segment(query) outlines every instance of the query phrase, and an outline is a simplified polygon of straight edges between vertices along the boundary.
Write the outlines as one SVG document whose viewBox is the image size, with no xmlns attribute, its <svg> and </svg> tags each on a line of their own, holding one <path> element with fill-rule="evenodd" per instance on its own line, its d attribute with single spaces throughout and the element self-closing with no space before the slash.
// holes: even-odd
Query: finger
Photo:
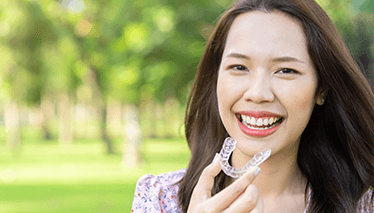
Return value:
<svg viewBox="0 0 374 213">
<path fill-rule="evenodd" d="M 202 173 L 196 186 L 194 190 L 194 194 L 199 197 L 207 196 L 207 198 L 211 198 L 211 191 L 213 187 L 214 183 L 214 178 L 218 175 L 221 170 L 220 159 L 221 161 L 221 156 L 217 153 L 212 163 L 205 168 Z"/>
<path fill-rule="evenodd" d="M 253 167 L 242 176 L 229 186 L 217 194 L 212 198 L 206 202 L 207 207 L 210 206 L 214 206 L 219 212 L 222 211 L 232 204 L 250 185 L 258 174 L 259 174 L 260 170 L 261 169 L 257 167 Z"/>
<path fill-rule="evenodd" d="M 260 207 L 257 207 L 259 200 L 259 195 L 258 188 L 254 185 L 253 184 L 248 186 L 244 193 L 237 199 L 227 208 L 225 212 L 233 212 L 242 213 L 247 212 L 258 211 Z"/>
<path fill-rule="evenodd" d="M 218 154 L 217 153 L 212 163 L 205 168 L 200 176 L 199 180 L 193 191 L 191 198 L 191 201 L 188 208 L 188 212 L 205 212 L 200 210 L 202 209 L 201 203 L 211 197 L 211 192 L 214 182 L 214 177 L 218 175 L 221 170 L 220 162 L 221 158 L 222 157 Z"/>
<path fill-rule="evenodd" d="M 223 204 L 227 204 L 228 205 L 230 204 L 242 194 L 246 189 L 254 180 L 259 173 L 261 169 L 257 167 L 253 167 L 228 187 L 223 190 L 219 193 L 214 196 L 214 200 L 215 199 L 219 201 L 223 201 Z"/>
</svg>

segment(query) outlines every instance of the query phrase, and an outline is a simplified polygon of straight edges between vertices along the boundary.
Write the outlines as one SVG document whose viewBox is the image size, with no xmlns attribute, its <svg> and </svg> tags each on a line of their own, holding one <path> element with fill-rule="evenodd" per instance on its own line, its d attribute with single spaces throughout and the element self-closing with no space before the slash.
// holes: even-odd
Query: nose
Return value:
<svg viewBox="0 0 374 213">
<path fill-rule="evenodd" d="M 247 88 L 243 96 L 246 102 L 247 101 L 253 102 L 256 103 L 261 103 L 270 102 L 274 101 L 275 97 L 272 89 L 270 76 L 269 77 L 264 74 L 254 74 L 256 75 L 251 75 L 249 80 L 247 81 L 248 83 Z"/>
</svg>

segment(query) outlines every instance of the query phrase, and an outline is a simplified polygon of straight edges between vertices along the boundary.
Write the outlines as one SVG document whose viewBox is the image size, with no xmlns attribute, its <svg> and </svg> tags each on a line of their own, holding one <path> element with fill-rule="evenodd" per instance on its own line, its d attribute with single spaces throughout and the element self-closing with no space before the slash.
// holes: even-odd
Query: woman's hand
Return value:
<svg viewBox="0 0 374 213">
<path fill-rule="evenodd" d="M 263 213 L 263 203 L 262 199 L 259 195 L 258 189 L 255 185 L 251 184 L 260 171 L 259 167 L 253 167 L 229 186 L 211 198 L 211 193 L 214 183 L 214 178 L 218 175 L 221 170 L 220 161 L 221 156 L 218 154 L 214 161 L 204 169 L 194 190 L 191 199 L 188 209 L 188 213 L 217 213 L 221 212 L 230 213 L 228 212 L 238 213 L 242 212 L 259 213 Z"/>
</svg>

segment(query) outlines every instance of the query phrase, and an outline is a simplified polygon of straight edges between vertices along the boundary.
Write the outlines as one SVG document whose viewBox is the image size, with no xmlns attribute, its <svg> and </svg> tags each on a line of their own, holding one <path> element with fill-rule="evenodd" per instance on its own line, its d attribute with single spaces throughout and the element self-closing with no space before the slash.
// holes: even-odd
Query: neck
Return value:
<svg viewBox="0 0 374 213">
<path fill-rule="evenodd" d="M 259 190 L 260 196 L 274 199 L 282 195 L 299 194 L 304 194 L 307 182 L 307 180 L 302 174 L 298 166 L 297 161 L 297 152 L 288 151 L 284 152 L 279 152 L 274 155 L 270 156 L 265 162 L 260 165 L 261 171 L 254 181 L 253 184 L 257 186 Z M 236 158 L 233 154 L 232 163 L 234 167 L 240 167 L 246 164 L 245 162 L 235 161 Z"/>
</svg>

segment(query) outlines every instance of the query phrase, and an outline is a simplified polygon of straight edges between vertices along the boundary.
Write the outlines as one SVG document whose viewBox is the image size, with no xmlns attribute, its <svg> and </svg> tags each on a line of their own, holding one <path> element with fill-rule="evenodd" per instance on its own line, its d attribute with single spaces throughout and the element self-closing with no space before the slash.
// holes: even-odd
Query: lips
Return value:
<svg viewBox="0 0 374 213">
<path fill-rule="evenodd" d="M 236 113 L 236 116 L 238 120 L 241 130 L 246 134 L 250 136 L 257 137 L 265 137 L 274 133 L 280 126 L 284 120 L 284 117 L 281 116 L 277 114 L 265 111 L 251 112 L 246 111 L 244 112 L 240 112 Z"/>
</svg>

